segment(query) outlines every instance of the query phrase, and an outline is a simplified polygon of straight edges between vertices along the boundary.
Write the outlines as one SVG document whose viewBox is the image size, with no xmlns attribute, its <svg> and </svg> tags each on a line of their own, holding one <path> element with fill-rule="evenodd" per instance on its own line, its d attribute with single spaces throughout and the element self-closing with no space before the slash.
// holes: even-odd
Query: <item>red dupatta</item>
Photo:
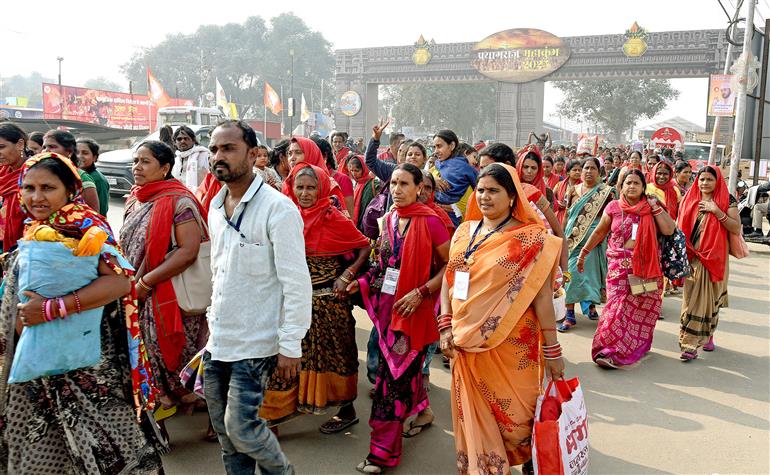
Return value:
<svg viewBox="0 0 770 475">
<path fill-rule="evenodd" d="M 305 163 L 321 169 L 325 173 L 330 177 L 330 172 L 327 167 L 320 150 L 316 144 L 312 140 L 302 137 L 293 137 L 291 141 L 298 144 L 302 150 L 304 155 L 304 161 L 301 163 Z M 331 178 L 331 195 L 335 196 L 342 210 L 345 210 L 345 198 L 338 183 Z M 281 193 L 290 197 L 293 193 L 294 174 L 290 173 L 288 177 L 283 182 Z M 298 167 L 300 163 L 297 163 L 294 168 Z"/>
<path fill-rule="evenodd" d="M 21 174 L 21 168 L 14 170 L 11 167 L 0 167 L 0 195 L 2 198 L 2 205 L 5 210 L 5 221 L 3 227 L 3 236 L 2 243 L 4 252 L 9 251 L 23 235 L 25 215 L 20 205 L 19 194 Z"/>
<path fill-rule="evenodd" d="M 669 163 L 664 160 L 654 166 L 651 175 L 652 181 L 650 182 L 652 186 L 664 192 L 665 200 L 665 206 L 672 219 L 676 220 L 677 218 L 679 208 L 678 197 L 676 190 L 677 185 L 674 179 L 674 169 Z M 662 166 L 668 168 L 670 176 L 669 181 L 663 185 L 658 185 L 656 177 L 658 169 Z"/>
<path fill-rule="evenodd" d="M 320 149 L 315 142 L 310 139 L 303 137 L 293 137 L 290 142 L 297 143 L 300 147 L 304 156 L 304 162 L 322 169 L 325 173 L 329 174 L 329 171 Z"/>
<path fill-rule="evenodd" d="M 354 190 L 354 210 L 352 218 L 354 222 L 358 219 L 361 208 L 361 200 L 365 189 L 373 179 L 363 157 L 359 155 L 351 156 L 340 162 L 340 172 L 344 168 L 348 176 L 357 183 L 357 185 Z M 362 173 L 360 178 L 354 178 L 349 174 L 348 163 L 351 158 L 358 158 L 361 165 Z M 375 195 L 377 190 L 372 190 Z"/>
<path fill-rule="evenodd" d="M 298 173 L 303 169 L 310 167 L 315 174 L 318 182 L 318 193 L 316 203 L 308 208 L 301 208 L 292 188 L 288 196 L 298 207 L 302 216 L 304 225 L 303 233 L 305 240 L 305 250 L 307 256 L 338 256 L 370 245 L 369 240 L 355 227 L 354 223 L 333 206 L 330 200 L 331 186 L 331 179 L 321 168 L 304 163 L 300 163 L 291 171 L 291 179 L 293 183 Z"/>
<path fill-rule="evenodd" d="M 552 190 L 556 189 L 555 188 L 561 180 L 559 175 L 553 173 L 548 177 L 546 177 L 544 175 L 544 179 L 546 186 Z"/>
<path fill-rule="evenodd" d="M 399 218 L 412 219 L 403 243 L 400 259 L 401 263 L 397 289 L 395 297 L 396 302 L 413 290 L 427 283 L 431 276 L 431 267 L 433 260 L 433 246 L 427 218 L 436 216 L 433 210 L 425 204 L 417 202 L 403 208 L 397 207 L 387 216 L 388 231 L 390 235 Z M 421 352 L 425 346 L 438 340 L 439 335 L 435 321 L 434 306 L 436 301 L 432 298 L 422 299 L 420 304 L 413 314 L 405 316 L 393 311 L 391 327 L 394 331 L 399 331 L 410 337 L 410 349 Z M 395 235 L 390 237 L 395 240 Z"/>
<path fill-rule="evenodd" d="M 207 222 L 207 212 L 186 186 L 176 179 L 166 179 L 132 188 L 130 199 L 135 199 L 142 203 L 153 202 L 150 220 L 146 233 L 144 272 L 146 274 L 157 268 L 164 261 L 170 246 L 177 200 L 182 197 L 190 197 L 197 205 L 203 221 Z M 169 279 L 155 285 L 151 295 L 156 322 L 158 341 L 165 365 L 169 370 L 174 371 L 178 368 L 185 343 L 185 337 L 182 316 L 171 280 Z"/>
<path fill-rule="evenodd" d="M 516 168 L 518 175 L 521 179 L 522 183 L 526 183 L 523 178 L 523 165 L 526 157 L 530 152 L 536 155 L 538 159 L 538 170 L 534 180 L 528 183 L 537 188 L 541 192 L 543 196 L 546 196 L 546 185 L 544 179 L 543 180 L 544 174 L 542 164 L 542 156 L 538 147 L 533 144 L 529 144 L 519 151 Z"/>
<path fill-rule="evenodd" d="M 344 147 L 338 151 L 335 155 L 335 159 L 339 172 L 340 172 L 346 175 L 349 175 L 347 167 L 347 159 L 351 151 L 348 147 Z"/>
<path fill-rule="evenodd" d="M 662 273 L 658 257 L 658 249 L 657 230 L 651 207 L 644 194 L 636 205 L 630 205 L 627 201 L 625 196 L 621 194 L 620 205 L 621 210 L 625 213 L 638 215 L 640 218 L 632 259 L 632 269 L 635 276 L 645 279 L 650 279 L 660 277 Z"/>
<path fill-rule="evenodd" d="M 196 192 L 196 196 L 205 210 L 208 210 L 213 199 L 218 193 L 222 189 L 222 185 L 212 173 L 208 173 Z"/>
<path fill-rule="evenodd" d="M 692 238 L 695 223 L 700 213 L 698 204 L 703 198 L 696 179 L 696 184 L 691 186 L 681 203 L 677 222 L 678 226 L 686 236 L 687 253 L 689 258 L 697 257 L 709 272 L 711 282 L 718 282 L 724 279 L 726 261 L 728 257 L 728 240 L 727 231 L 713 213 L 704 213 L 699 225 L 700 243 L 699 248 L 695 249 Z M 712 200 L 722 212 L 727 213 L 730 201 L 729 194 L 725 181 L 719 168 L 708 166 L 700 170 L 699 174 L 709 171 L 716 176 L 716 185 L 712 196 Z"/>
</svg>

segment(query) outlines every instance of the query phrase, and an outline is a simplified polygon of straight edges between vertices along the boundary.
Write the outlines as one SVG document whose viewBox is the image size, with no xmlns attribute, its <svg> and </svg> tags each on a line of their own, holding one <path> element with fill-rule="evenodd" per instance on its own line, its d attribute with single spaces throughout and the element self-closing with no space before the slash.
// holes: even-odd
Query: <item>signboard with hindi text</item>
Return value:
<svg viewBox="0 0 770 475">
<path fill-rule="evenodd" d="M 146 95 L 134 94 L 86 88 L 67 86 L 60 86 L 49 83 L 43 83 L 43 110 L 45 119 L 57 119 L 70 120 L 100 125 L 111 128 L 133 130 L 154 129 L 157 111 L 156 107 L 150 103 Z M 182 105 L 193 105 L 192 100 L 171 98 L 169 106 Z"/>
<path fill-rule="evenodd" d="M 472 64 L 481 74 L 498 81 L 517 83 L 529 82 L 547 76 L 565 64 L 570 55 L 570 49 L 563 40 L 548 32 L 536 29 L 525 28 L 508 30 L 496 33 L 484 39 L 475 45 L 472 54 Z"/>
</svg>

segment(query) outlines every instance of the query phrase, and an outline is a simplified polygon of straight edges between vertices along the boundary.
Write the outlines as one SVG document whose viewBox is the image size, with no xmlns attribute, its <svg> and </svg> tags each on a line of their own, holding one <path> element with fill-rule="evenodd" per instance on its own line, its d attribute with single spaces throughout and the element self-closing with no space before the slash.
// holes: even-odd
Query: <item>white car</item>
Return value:
<svg viewBox="0 0 770 475">
<path fill-rule="evenodd" d="M 127 149 L 122 149 L 105 152 L 99 155 L 96 165 L 97 169 L 105 176 L 110 186 L 110 194 L 119 195 L 121 196 L 129 192 L 134 183 L 132 171 L 133 159 L 133 154 L 142 142 L 149 140 L 159 140 L 159 131 L 156 131 L 151 134 L 136 141 Z M 207 147 L 210 139 L 210 135 L 215 125 L 188 125 L 195 133 L 199 144 Z M 171 126 L 176 130 L 179 126 Z"/>
</svg>

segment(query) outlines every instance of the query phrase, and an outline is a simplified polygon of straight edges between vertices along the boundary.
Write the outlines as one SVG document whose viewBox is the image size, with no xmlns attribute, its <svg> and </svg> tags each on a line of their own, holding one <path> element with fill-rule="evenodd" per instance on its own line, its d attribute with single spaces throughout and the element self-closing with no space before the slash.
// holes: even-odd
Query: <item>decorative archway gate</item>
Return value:
<svg viewBox="0 0 770 475">
<path fill-rule="evenodd" d="M 628 39 L 624 34 L 568 37 L 562 39 L 571 51 L 569 58 L 558 70 L 540 79 L 524 83 L 497 82 L 496 139 L 514 146 L 525 144 L 530 131 L 542 131 L 544 81 L 617 78 L 688 78 L 707 77 L 722 70 L 727 50 L 727 43 L 724 30 L 694 30 L 687 31 L 651 32 L 644 37 L 648 48 L 640 57 L 627 57 L 622 48 Z M 415 46 L 400 46 L 336 50 L 335 86 L 337 102 L 346 91 L 354 91 L 360 96 L 362 103 L 361 111 L 349 117 L 341 113 L 336 114 L 337 129 L 347 131 L 353 136 L 367 137 L 370 126 L 378 120 L 378 85 L 383 84 L 476 82 L 491 80 L 477 71 L 473 64 L 475 43 L 431 44 L 431 57 L 427 64 L 418 64 L 413 58 Z"/>
</svg>

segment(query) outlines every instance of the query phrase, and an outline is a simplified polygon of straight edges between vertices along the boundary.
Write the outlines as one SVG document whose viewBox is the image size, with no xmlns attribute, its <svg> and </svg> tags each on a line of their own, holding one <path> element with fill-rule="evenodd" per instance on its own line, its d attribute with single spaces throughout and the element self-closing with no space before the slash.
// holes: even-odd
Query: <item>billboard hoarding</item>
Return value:
<svg viewBox="0 0 770 475">
<path fill-rule="evenodd" d="M 149 102 L 147 95 L 133 94 L 69 86 L 61 86 L 61 90 L 57 84 L 43 83 L 43 111 L 45 119 L 61 119 L 101 125 L 105 127 L 120 129 L 133 130 L 153 129 L 156 121 L 157 108 Z M 171 99 L 171 105 L 193 105 L 192 100 L 182 99 Z"/>
</svg>

